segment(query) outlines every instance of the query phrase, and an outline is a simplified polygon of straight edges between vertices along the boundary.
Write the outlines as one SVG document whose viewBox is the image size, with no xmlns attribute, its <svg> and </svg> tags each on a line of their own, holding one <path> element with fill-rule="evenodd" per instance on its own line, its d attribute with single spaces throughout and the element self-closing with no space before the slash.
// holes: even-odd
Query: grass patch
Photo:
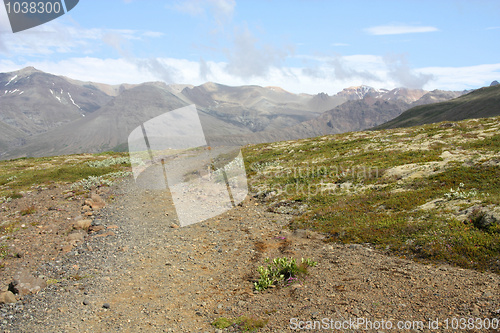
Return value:
<svg viewBox="0 0 500 333">
<path fill-rule="evenodd" d="M 10 253 L 8 249 L 8 246 L 4 244 L 3 244 L 1 245 L 0 246 L 0 260 L 3 259 L 9 255 Z"/>
<path fill-rule="evenodd" d="M 8 222 L 4 222 L 0 227 L 0 234 L 3 235 L 13 233 L 18 230 L 19 230 L 19 227 L 17 227 L 18 222 L 16 221 L 6 221 Z"/>
<path fill-rule="evenodd" d="M 225 329 L 230 327 L 234 327 L 241 332 L 253 332 L 264 327 L 267 324 L 268 320 L 252 317 L 245 316 L 241 316 L 236 318 L 230 318 L 222 317 L 218 318 L 212 322 L 212 326 L 213 326 L 219 329 Z"/>
<path fill-rule="evenodd" d="M 91 275 L 86 274 L 84 275 L 75 274 L 73 275 L 69 275 L 71 276 L 67 277 L 68 280 L 77 281 L 78 281 L 89 278 L 94 277 Z"/>
<path fill-rule="evenodd" d="M 28 191 L 31 187 L 42 184 L 63 183 L 74 183 L 90 177 L 99 177 L 120 172 L 130 172 L 130 164 L 128 158 L 128 154 L 119 153 L 94 154 L 79 155 L 71 155 L 37 158 L 23 158 L 7 161 L 0 161 L 0 198 L 5 197 L 14 199 L 19 194 L 13 195 L 22 191 Z"/>
<path fill-rule="evenodd" d="M 467 149 L 477 149 L 483 151 L 491 151 L 496 153 L 500 152 L 500 134 L 496 134 L 494 135 L 480 140 L 476 140 L 462 144 L 462 148 Z"/>
<path fill-rule="evenodd" d="M 254 286 L 257 291 L 262 291 L 272 286 L 281 285 L 288 285 L 296 282 L 301 275 L 308 274 L 308 267 L 314 267 L 318 263 L 310 259 L 304 259 L 303 257 L 298 265 L 295 258 L 283 258 L 275 258 L 271 262 L 269 258 L 266 258 L 267 267 L 259 266 L 257 270 L 260 276 L 258 281 L 254 283 Z"/>
<path fill-rule="evenodd" d="M 60 280 L 52 278 L 50 278 L 46 280 L 47 285 L 56 284 L 60 283 Z"/>
<path fill-rule="evenodd" d="M 21 216 L 30 215 L 36 212 L 36 210 L 35 206 L 31 205 L 31 206 L 25 208 L 20 211 Z"/>
</svg>

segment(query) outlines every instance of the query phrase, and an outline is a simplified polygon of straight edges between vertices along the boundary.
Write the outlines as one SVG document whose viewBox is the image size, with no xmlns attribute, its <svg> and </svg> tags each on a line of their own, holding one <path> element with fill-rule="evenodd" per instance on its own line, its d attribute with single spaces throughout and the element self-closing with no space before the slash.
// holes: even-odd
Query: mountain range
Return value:
<svg viewBox="0 0 500 333">
<path fill-rule="evenodd" d="M 28 156 L 45 156 L 88 152 L 92 153 L 113 150 L 126 151 L 128 134 L 144 122 L 169 111 L 191 104 L 196 104 L 204 131 L 209 143 L 242 145 L 252 143 L 311 137 L 321 135 L 368 129 L 394 119 L 412 107 L 446 101 L 461 96 L 464 92 L 398 88 L 391 90 L 363 86 L 347 88 L 334 95 L 320 93 L 315 95 L 290 93 L 278 87 L 245 86 L 233 87 L 210 82 L 197 86 L 176 84 L 168 85 L 162 82 L 112 85 L 92 82 L 84 82 L 43 72 L 32 67 L 28 67 L 17 71 L 0 74 L 0 133 L 0 160 Z"/>
</svg>

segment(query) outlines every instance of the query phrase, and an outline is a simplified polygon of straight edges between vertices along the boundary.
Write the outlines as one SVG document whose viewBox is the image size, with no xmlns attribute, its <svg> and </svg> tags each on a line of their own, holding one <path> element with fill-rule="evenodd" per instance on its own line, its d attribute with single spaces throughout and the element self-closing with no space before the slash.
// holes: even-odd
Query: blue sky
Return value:
<svg viewBox="0 0 500 333">
<path fill-rule="evenodd" d="M 13 34 L 8 23 L 4 7 L 0 7 L 0 72 L 7 72 L 30 66 L 52 73 L 82 80 L 113 84 L 157 81 L 197 85 L 209 81 L 230 85 L 245 85 L 278 86 L 295 93 L 335 93 L 346 87 L 364 84 L 379 88 L 408 87 L 412 88 L 456 90 L 478 88 L 500 78 L 500 1 L 419 0 L 340 1 L 204 0 L 165 1 L 145 0 L 80 0 L 79 4 L 67 14 L 44 25 Z"/>
</svg>

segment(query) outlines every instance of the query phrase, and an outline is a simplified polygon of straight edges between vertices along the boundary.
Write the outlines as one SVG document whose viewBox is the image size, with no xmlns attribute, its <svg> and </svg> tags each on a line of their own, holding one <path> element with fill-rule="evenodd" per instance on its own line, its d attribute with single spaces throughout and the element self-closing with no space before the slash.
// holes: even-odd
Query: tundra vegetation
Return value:
<svg viewBox="0 0 500 333">
<path fill-rule="evenodd" d="M 374 247 L 399 255 L 429 262 L 447 262 L 461 267 L 500 272 L 500 130 L 500 116 L 456 122 L 445 122 L 410 128 L 347 133 L 301 140 L 249 146 L 243 150 L 252 194 L 266 202 L 270 210 L 294 215 L 290 226 L 294 229 L 311 229 L 326 234 L 328 241 L 346 243 L 367 243 Z"/>
</svg>

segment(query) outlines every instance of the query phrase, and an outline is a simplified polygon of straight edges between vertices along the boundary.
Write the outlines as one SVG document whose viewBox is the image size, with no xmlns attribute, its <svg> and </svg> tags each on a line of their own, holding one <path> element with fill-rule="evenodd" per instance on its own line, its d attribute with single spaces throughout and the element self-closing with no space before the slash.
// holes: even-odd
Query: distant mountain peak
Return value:
<svg viewBox="0 0 500 333">
<path fill-rule="evenodd" d="M 495 86 L 500 84 L 500 83 L 496 80 L 494 81 L 489 85 L 491 86 Z"/>
<path fill-rule="evenodd" d="M 318 93 L 315 97 L 322 99 L 328 99 L 329 95 L 327 93 L 321 92 L 322 93 Z"/>
<path fill-rule="evenodd" d="M 224 86 L 217 83 L 209 81 L 205 83 L 198 87 L 201 87 L 208 91 L 213 91 L 217 90 L 219 86 Z"/>
<path fill-rule="evenodd" d="M 29 66 L 19 70 L 11 73 L 15 73 L 21 76 L 25 76 L 30 75 L 34 73 L 44 73 L 43 71 L 39 70 L 32 66 Z"/>
<path fill-rule="evenodd" d="M 291 93 L 286 90 L 280 87 L 276 86 L 267 86 L 265 88 L 276 92 L 287 93 Z"/>
<path fill-rule="evenodd" d="M 342 90 L 349 91 L 355 91 L 353 90 L 360 91 L 367 91 L 376 90 L 376 89 L 370 86 L 365 85 L 362 85 L 358 86 L 353 86 L 346 88 L 345 88 Z"/>
<path fill-rule="evenodd" d="M 343 90 L 336 95 L 347 98 L 349 100 L 353 100 L 362 99 L 368 96 L 375 97 L 380 94 L 384 92 L 382 91 L 369 86 L 363 85 L 359 85 L 361 86 L 354 86 L 343 89 Z"/>
</svg>

